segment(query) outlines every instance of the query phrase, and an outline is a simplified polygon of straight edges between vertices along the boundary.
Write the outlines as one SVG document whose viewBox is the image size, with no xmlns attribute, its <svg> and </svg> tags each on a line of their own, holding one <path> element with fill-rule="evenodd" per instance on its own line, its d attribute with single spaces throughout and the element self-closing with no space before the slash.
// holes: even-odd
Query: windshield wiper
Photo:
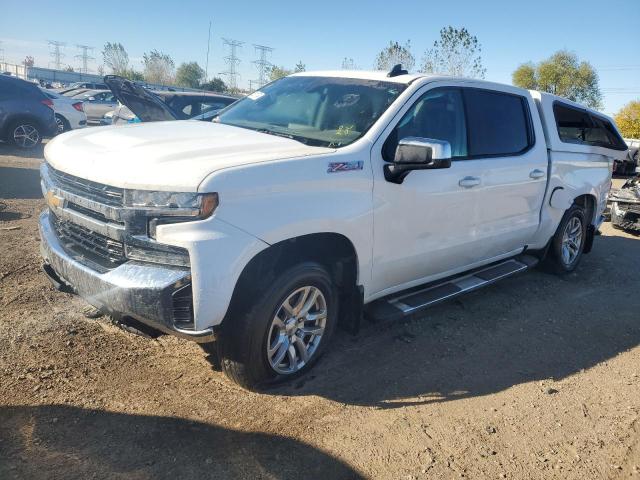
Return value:
<svg viewBox="0 0 640 480">
<path fill-rule="evenodd" d="M 305 137 L 272 130 L 264 128 L 256 128 L 255 131 L 262 133 L 273 135 L 294 140 L 307 145 L 309 139 Z"/>
</svg>

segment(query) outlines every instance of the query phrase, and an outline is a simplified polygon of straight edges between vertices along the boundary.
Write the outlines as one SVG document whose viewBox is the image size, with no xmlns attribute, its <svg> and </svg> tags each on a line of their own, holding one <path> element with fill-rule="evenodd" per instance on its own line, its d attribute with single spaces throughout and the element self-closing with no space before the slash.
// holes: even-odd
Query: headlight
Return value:
<svg viewBox="0 0 640 480">
<path fill-rule="evenodd" d="M 212 215 L 218 205 L 218 193 L 208 193 L 202 194 L 186 192 L 169 192 L 137 190 L 125 190 L 125 205 L 131 207 L 149 211 L 152 215 L 165 216 L 195 217 L 199 219 L 207 218 Z"/>
</svg>

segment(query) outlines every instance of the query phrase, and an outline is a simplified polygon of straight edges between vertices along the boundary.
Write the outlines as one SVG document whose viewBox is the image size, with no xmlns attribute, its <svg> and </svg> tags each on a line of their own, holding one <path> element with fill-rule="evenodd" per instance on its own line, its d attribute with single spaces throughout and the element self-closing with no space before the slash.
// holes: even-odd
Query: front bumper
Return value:
<svg viewBox="0 0 640 480">
<path fill-rule="evenodd" d="M 130 261 L 102 274 L 86 266 L 66 252 L 58 240 L 51 226 L 49 210 L 41 214 L 39 222 L 41 241 L 41 253 L 46 266 L 45 271 L 54 282 L 65 286 L 94 306 L 104 312 L 119 317 L 131 317 L 157 330 L 199 342 L 208 342 L 216 338 L 213 329 L 195 330 L 180 328 L 175 325 L 173 319 L 173 294 L 191 282 L 191 271 L 184 268 Z"/>
</svg>

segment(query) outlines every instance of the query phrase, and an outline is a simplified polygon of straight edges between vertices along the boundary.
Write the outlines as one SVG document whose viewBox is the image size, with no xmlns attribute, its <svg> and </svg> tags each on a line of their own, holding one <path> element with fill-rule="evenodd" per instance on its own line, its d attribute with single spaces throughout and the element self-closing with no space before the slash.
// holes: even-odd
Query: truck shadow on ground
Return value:
<svg viewBox="0 0 640 480">
<path fill-rule="evenodd" d="M 496 393 L 518 384 L 547 379 L 559 380 L 594 366 L 640 344 L 640 296 L 633 292 L 640 284 L 640 240 L 615 236 L 597 238 L 593 253 L 585 257 L 578 271 L 562 278 L 536 271 L 522 275 L 429 310 L 420 318 L 389 325 L 365 324 L 360 334 L 354 337 L 342 332 L 337 335 L 330 351 L 308 376 L 286 385 L 268 390 L 266 394 L 289 395 L 317 395 L 344 403 L 388 408 L 447 401 Z"/>
<path fill-rule="evenodd" d="M 342 462 L 311 446 L 291 439 L 266 434 L 241 432 L 179 418 L 121 414 L 63 406 L 0 407 L 0 478 L 52 478 L 79 479 L 94 478 L 97 471 L 100 478 L 169 478 L 192 479 L 215 478 L 295 479 L 304 478 L 351 479 L 362 478 L 359 474 Z"/>
</svg>

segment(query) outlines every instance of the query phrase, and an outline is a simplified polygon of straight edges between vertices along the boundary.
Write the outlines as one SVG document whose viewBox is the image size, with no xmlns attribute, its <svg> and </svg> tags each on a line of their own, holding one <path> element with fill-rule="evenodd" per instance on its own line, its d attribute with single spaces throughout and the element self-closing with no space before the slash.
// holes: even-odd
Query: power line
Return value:
<svg viewBox="0 0 640 480">
<path fill-rule="evenodd" d="M 237 55 L 238 49 L 245 43 L 240 41 L 224 38 L 222 38 L 223 42 L 223 45 L 229 48 L 229 54 L 223 58 L 229 69 L 221 73 L 227 77 L 227 84 L 232 91 L 237 91 L 237 79 L 239 75 L 237 68 L 240 62 L 240 60 Z"/>
<path fill-rule="evenodd" d="M 254 44 L 255 51 L 259 58 L 251 62 L 257 67 L 258 73 L 258 79 L 250 82 L 250 86 L 252 86 L 252 83 L 256 83 L 259 89 L 267 83 L 267 78 L 268 72 L 272 64 L 267 60 L 267 56 L 273 52 L 274 48 L 266 46 Z"/>
<path fill-rule="evenodd" d="M 74 57 L 82 60 L 82 66 L 80 70 L 81 73 L 88 73 L 88 62 L 91 60 L 95 60 L 95 57 L 89 56 L 89 52 L 93 51 L 94 47 L 89 46 L 85 45 L 75 45 L 83 52 L 80 54 Z"/>
<path fill-rule="evenodd" d="M 55 41 L 48 41 L 49 47 L 53 49 L 50 53 L 50 55 L 53 59 L 53 65 L 56 70 L 61 70 L 61 60 L 65 57 L 64 53 L 62 53 L 61 48 L 67 44 L 65 42 Z"/>
</svg>

